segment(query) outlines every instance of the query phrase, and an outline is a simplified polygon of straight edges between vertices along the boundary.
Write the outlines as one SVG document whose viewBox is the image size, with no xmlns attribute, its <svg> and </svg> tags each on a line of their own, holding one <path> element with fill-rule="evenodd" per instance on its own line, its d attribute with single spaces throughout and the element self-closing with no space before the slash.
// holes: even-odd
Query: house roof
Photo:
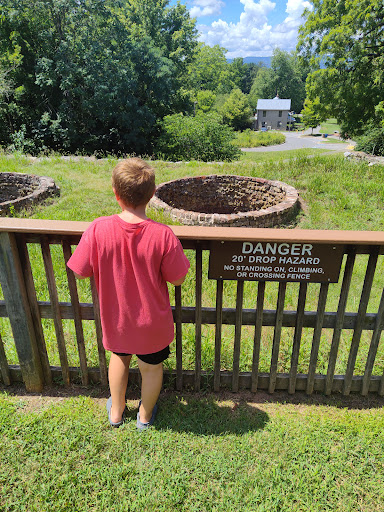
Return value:
<svg viewBox="0 0 384 512">
<path fill-rule="evenodd" d="M 259 99 L 257 103 L 257 110 L 290 110 L 291 108 L 291 99 L 281 99 L 277 97 L 276 97 L 272 99 Z"/>
</svg>

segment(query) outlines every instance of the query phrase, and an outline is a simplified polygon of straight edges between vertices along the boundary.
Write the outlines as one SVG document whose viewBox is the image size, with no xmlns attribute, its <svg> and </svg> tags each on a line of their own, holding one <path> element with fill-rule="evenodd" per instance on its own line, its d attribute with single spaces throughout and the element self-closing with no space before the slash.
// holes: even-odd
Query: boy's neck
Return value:
<svg viewBox="0 0 384 512">
<path fill-rule="evenodd" d="M 148 219 L 145 212 L 146 210 L 146 205 L 140 205 L 135 208 L 122 204 L 121 203 L 122 211 L 120 214 L 118 214 L 121 219 L 128 223 L 134 224 L 139 223 L 143 221 Z"/>
</svg>

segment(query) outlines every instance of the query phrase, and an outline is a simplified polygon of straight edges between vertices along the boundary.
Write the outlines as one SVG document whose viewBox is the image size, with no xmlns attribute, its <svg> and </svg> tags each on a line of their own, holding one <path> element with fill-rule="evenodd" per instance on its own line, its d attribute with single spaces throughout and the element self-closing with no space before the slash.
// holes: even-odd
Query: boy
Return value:
<svg viewBox="0 0 384 512">
<path fill-rule="evenodd" d="M 137 355 L 139 368 L 142 378 L 141 399 L 137 416 L 137 428 L 142 431 L 154 423 L 157 410 L 156 403 L 162 387 L 163 371 L 163 362 L 169 355 L 169 346 L 174 336 L 174 326 L 166 282 L 177 286 L 182 284 L 190 266 L 179 241 L 169 227 L 149 219 L 145 214 L 146 206 L 155 191 L 155 177 L 153 169 L 138 157 L 120 161 L 112 172 L 112 185 L 116 199 L 122 210 L 120 214 L 95 219 L 84 233 L 68 264 L 78 278 L 94 277 L 99 297 L 104 349 L 112 352 L 109 367 L 109 381 L 111 396 L 106 403 L 110 425 L 117 428 L 124 423 L 126 412 L 125 394 L 128 382 L 129 365 L 133 354 Z"/>
</svg>

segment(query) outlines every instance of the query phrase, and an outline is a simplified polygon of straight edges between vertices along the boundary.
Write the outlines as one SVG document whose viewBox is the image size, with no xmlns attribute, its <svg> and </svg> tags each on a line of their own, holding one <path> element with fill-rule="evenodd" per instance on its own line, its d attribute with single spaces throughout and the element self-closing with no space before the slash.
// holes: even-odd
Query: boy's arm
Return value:
<svg viewBox="0 0 384 512">
<path fill-rule="evenodd" d="M 185 281 L 186 275 L 182 277 L 175 281 L 171 281 L 170 283 L 175 286 L 179 286 Z"/>
<path fill-rule="evenodd" d="M 85 279 L 88 277 L 82 276 L 80 275 L 73 271 L 72 271 L 77 279 Z"/>
</svg>

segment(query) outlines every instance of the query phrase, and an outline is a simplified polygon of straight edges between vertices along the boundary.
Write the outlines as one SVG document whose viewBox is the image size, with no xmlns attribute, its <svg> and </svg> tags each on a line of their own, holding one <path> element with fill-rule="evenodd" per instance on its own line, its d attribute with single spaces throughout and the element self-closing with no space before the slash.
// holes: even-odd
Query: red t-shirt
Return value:
<svg viewBox="0 0 384 512">
<path fill-rule="evenodd" d="M 180 242 L 169 227 L 149 219 L 137 224 L 127 223 L 117 215 L 95 219 L 84 233 L 74 253 L 67 264 L 76 273 L 84 277 L 94 276 L 99 297 L 101 318 L 103 333 L 103 344 L 105 349 L 115 352 L 138 354 L 147 354 L 159 351 L 169 345 L 174 336 L 174 325 L 166 281 L 175 281 L 187 274 L 190 264 L 184 253 Z"/>
</svg>

